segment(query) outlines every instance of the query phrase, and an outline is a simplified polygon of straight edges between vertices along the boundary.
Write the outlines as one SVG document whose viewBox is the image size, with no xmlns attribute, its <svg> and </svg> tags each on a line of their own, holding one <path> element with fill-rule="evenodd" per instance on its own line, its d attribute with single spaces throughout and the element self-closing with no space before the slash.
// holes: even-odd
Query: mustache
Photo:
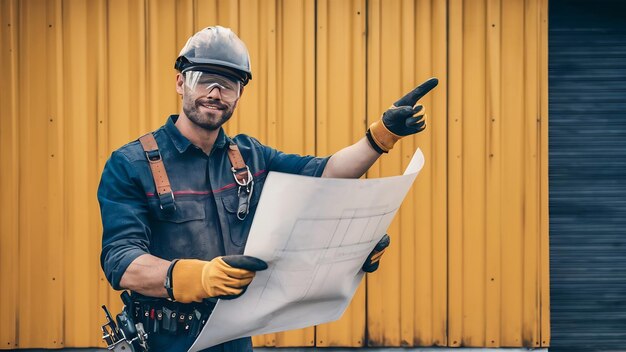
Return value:
<svg viewBox="0 0 626 352">
<path fill-rule="evenodd" d="M 219 100 L 211 99 L 207 99 L 201 98 L 196 101 L 196 102 L 201 105 L 213 105 L 217 107 L 217 108 L 221 110 L 225 110 L 229 107 L 227 105 L 223 103 Z"/>
</svg>

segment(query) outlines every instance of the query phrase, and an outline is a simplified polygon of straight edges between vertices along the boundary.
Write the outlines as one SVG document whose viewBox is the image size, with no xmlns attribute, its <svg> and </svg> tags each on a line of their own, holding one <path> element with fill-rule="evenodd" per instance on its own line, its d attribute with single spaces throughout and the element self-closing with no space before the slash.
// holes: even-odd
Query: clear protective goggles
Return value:
<svg viewBox="0 0 626 352">
<path fill-rule="evenodd" d="M 188 70 L 184 74 L 185 85 L 197 94 L 204 95 L 208 95 L 212 90 L 216 88 L 220 90 L 221 99 L 227 102 L 234 102 L 240 97 L 241 87 L 240 82 L 218 74 L 200 71 Z"/>
</svg>

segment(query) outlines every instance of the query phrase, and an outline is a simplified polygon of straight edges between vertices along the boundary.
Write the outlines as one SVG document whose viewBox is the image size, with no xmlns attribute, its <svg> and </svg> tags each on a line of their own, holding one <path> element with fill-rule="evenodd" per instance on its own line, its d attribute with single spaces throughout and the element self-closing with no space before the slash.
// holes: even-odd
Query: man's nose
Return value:
<svg viewBox="0 0 626 352">
<path fill-rule="evenodd" d="M 210 87 L 208 90 L 207 98 L 214 100 L 221 100 L 221 91 L 219 87 L 217 86 L 212 86 L 214 87 Z"/>
</svg>

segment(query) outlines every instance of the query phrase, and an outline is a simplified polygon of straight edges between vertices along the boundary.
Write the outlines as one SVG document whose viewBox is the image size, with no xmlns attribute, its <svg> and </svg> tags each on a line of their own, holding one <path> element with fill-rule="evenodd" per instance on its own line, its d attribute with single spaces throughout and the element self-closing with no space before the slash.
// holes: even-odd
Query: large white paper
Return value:
<svg viewBox="0 0 626 352">
<path fill-rule="evenodd" d="M 245 294 L 234 300 L 220 300 L 190 351 L 196 351 L 241 337 L 301 328 L 336 320 L 342 315 L 350 302 L 364 274 L 361 267 L 370 252 L 385 233 L 401 203 L 424 163 L 424 156 L 418 148 L 403 176 L 359 180 L 318 178 L 270 172 L 267 178 L 245 249 L 245 254 L 260 258 L 268 262 L 268 269 L 257 273 Z"/>
</svg>

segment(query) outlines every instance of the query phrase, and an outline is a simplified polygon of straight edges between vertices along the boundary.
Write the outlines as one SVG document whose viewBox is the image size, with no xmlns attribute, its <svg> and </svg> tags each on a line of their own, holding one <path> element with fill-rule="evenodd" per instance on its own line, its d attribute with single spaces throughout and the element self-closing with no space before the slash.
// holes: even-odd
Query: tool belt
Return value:
<svg viewBox="0 0 626 352">
<path fill-rule="evenodd" d="M 184 304 L 172 301 L 161 299 L 133 299 L 133 305 L 132 309 L 134 321 L 143 323 L 144 328 L 148 335 L 154 334 L 189 335 L 198 336 L 211 313 L 216 303 L 206 300 L 201 303 L 194 303 Z"/>
</svg>

